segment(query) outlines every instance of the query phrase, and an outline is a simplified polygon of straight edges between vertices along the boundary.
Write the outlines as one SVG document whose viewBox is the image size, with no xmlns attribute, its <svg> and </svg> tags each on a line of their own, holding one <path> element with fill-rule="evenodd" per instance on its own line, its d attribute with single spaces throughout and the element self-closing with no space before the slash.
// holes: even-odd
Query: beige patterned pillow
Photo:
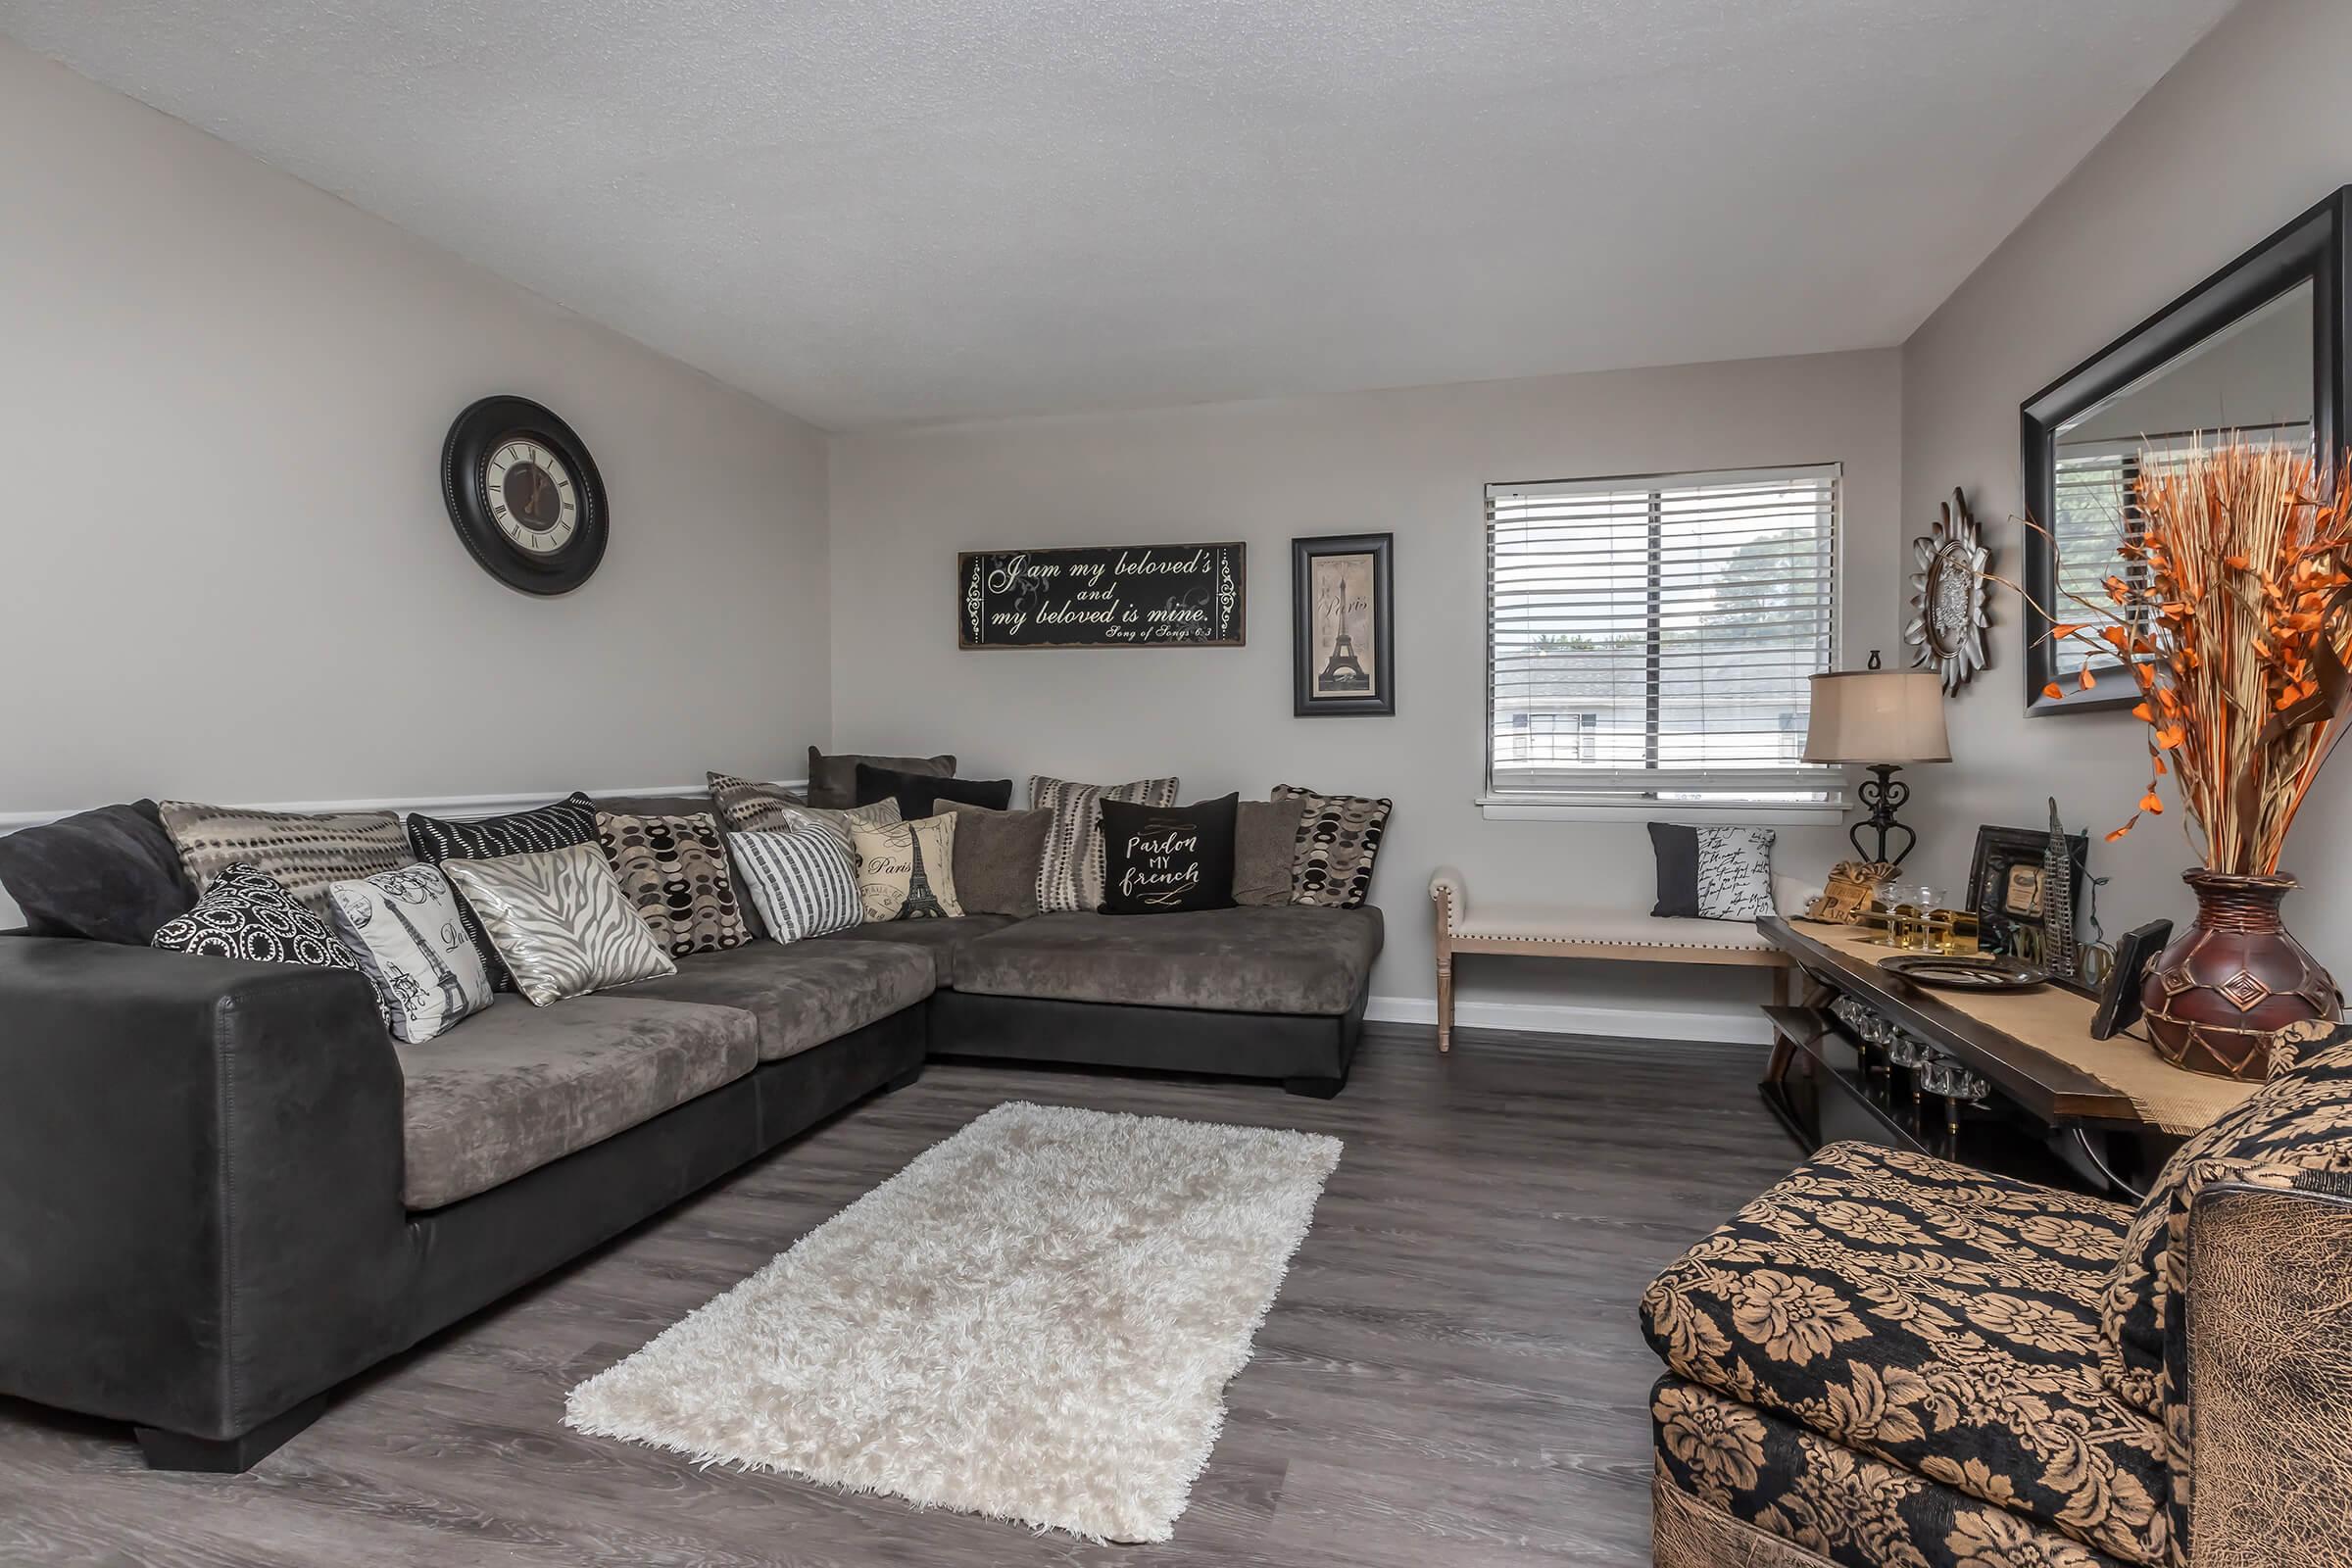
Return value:
<svg viewBox="0 0 2352 1568">
<path fill-rule="evenodd" d="M 809 826 L 820 827 L 832 833 L 855 855 L 853 836 L 857 828 L 880 828 L 897 824 L 903 820 L 902 808 L 896 799 L 892 798 L 861 807 L 838 809 L 800 806 L 787 807 L 773 831 Z"/>
<path fill-rule="evenodd" d="M 1365 904 L 1372 878 L 1375 860 L 1394 803 L 1388 798 L 1326 797 L 1298 787 L 1278 786 L 1272 793 L 1274 801 L 1298 804 L 1303 810 L 1293 865 L 1292 904 L 1352 909 Z"/>
<path fill-rule="evenodd" d="M 1029 780 L 1030 807 L 1054 812 L 1039 872 L 1038 901 L 1042 911 L 1097 910 L 1102 903 L 1105 853 L 1102 829 L 1100 804 L 1104 799 L 1163 808 L 1175 806 L 1179 787 L 1178 777 L 1140 780 L 1109 787 L 1070 782 L 1035 775 Z"/>
<path fill-rule="evenodd" d="M 522 995 L 537 1006 L 634 981 L 676 973 L 676 966 L 626 898 L 600 847 L 590 844 L 532 854 L 474 860 L 452 859 L 439 867 L 474 912 Z"/>
<path fill-rule="evenodd" d="M 600 843 L 627 898 L 673 957 L 733 949 L 753 938 L 730 874 L 727 857 L 714 817 L 707 812 L 676 815 L 621 813 L 599 810 L 596 819 Z"/>
<path fill-rule="evenodd" d="M 896 822 L 878 826 L 856 824 L 851 831 L 858 866 L 858 886 L 866 922 L 934 918 L 956 918 L 962 915 L 954 880 L 954 847 L 957 817 L 952 812 L 911 823 Z"/>
<path fill-rule="evenodd" d="M 337 882 L 364 879 L 415 861 L 398 814 L 387 810 L 314 814 L 226 808 L 177 801 L 160 802 L 158 810 L 192 884 L 200 895 L 231 864 L 247 863 L 279 884 L 304 907 L 331 924 L 333 905 L 327 891 Z"/>
</svg>

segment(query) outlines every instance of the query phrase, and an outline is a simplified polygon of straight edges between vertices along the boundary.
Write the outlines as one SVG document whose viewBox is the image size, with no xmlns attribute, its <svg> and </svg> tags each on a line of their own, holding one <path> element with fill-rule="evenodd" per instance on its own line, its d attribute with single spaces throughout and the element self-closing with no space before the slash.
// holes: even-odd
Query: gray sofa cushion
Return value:
<svg viewBox="0 0 2352 1568">
<path fill-rule="evenodd" d="M 1081 911 L 1046 914 L 964 944 L 956 957 L 956 989 L 961 993 L 1282 1014 L 1336 1015 L 1348 1012 L 1366 986 L 1384 936 L 1378 908 L 1348 909 L 1284 906 L 1120 917 Z"/>
<path fill-rule="evenodd" d="M 962 949 L 972 941 L 1014 924 L 1010 916 L 987 912 L 947 919 L 906 920 L 867 923 L 827 934 L 813 940 L 901 944 L 926 951 L 934 962 L 937 986 L 947 988 L 954 986 L 956 958 Z M 959 814 L 958 836 L 962 831 L 962 819 Z"/>
<path fill-rule="evenodd" d="M 410 1209 L 429 1209 L 472 1196 L 645 1121 L 750 1072 L 759 1060 L 760 1026 L 748 1011 L 647 998 L 633 991 L 565 1000 L 541 1009 L 513 995 L 502 996 L 492 1007 L 429 1042 L 395 1045 L 406 1083 L 404 1100 L 405 1201 Z"/>
<path fill-rule="evenodd" d="M 679 960 L 677 974 L 631 985 L 626 995 L 741 1008 L 758 1019 L 760 1060 L 779 1060 L 847 1034 L 926 999 L 935 987 L 932 956 L 921 948 L 899 943 L 807 940 L 789 944 L 759 940 L 728 952 L 698 955 Z"/>
</svg>

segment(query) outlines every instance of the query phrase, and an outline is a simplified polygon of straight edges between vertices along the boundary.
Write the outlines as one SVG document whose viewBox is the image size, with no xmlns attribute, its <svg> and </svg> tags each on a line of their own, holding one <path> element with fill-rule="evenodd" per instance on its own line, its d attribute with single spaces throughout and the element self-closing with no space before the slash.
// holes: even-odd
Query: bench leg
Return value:
<svg viewBox="0 0 2352 1568">
<path fill-rule="evenodd" d="M 1442 1054 L 1449 1052 L 1453 1015 L 1452 956 L 1449 951 L 1440 948 L 1437 960 L 1436 995 L 1438 1036 L 1438 1049 Z"/>
</svg>

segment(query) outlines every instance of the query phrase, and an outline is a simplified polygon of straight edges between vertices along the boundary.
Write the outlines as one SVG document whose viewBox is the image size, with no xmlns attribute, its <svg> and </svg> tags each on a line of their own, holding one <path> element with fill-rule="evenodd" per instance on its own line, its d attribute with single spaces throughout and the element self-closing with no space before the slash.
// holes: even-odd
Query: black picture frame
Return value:
<svg viewBox="0 0 2352 1568">
<path fill-rule="evenodd" d="M 2105 1040 L 2127 1029 L 2142 1015 L 2141 989 L 2146 969 L 2171 942 L 2172 921 L 2160 918 L 2126 933 L 2116 944 L 2113 963 L 2101 991 L 2090 1031 L 2091 1038 Z"/>
<path fill-rule="evenodd" d="M 1394 537 L 1392 533 L 1298 537 L 1292 541 L 1294 646 L 1294 712 L 1296 716 L 1393 716 L 1396 710 L 1393 578 Z M 1367 558 L 1368 581 L 1360 586 L 1365 602 L 1353 624 L 1369 627 L 1373 647 L 1368 662 L 1344 629 L 1329 647 L 1318 630 L 1318 563 L 1337 563 L 1350 558 Z M 1359 694 L 1333 689 L 1335 667 L 1346 677 L 1348 667 L 1369 686 Z"/>
<path fill-rule="evenodd" d="M 2055 435 L 2065 424 L 2193 348 L 2232 322 L 2307 282 L 2313 287 L 2314 445 L 2324 464 L 2338 451 L 2346 437 L 2341 421 L 2352 401 L 2342 341 L 2344 323 L 2352 318 L 2352 270 L 2347 268 L 2346 225 L 2352 211 L 2352 185 L 2339 189 L 2028 400 L 2021 408 L 2025 502 L 2028 519 L 2045 529 L 2055 524 Z M 2028 713 L 2036 716 L 2132 707 L 2140 698 L 2134 682 L 2126 678 L 2122 662 L 2093 662 L 2096 687 L 2050 698 L 2044 688 L 2059 681 L 2060 661 L 2046 609 L 2056 609 L 2056 561 L 2051 537 L 2030 524 L 2023 534 L 2021 628 Z"/>
<path fill-rule="evenodd" d="M 2038 965 L 2037 956 L 2020 953 L 2016 932 L 2025 927 L 2040 928 L 2041 919 L 2038 896 L 2041 869 L 2051 838 L 2047 829 L 2026 829 L 1985 825 L 1979 828 L 1970 870 L 1967 906 L 1977 913 L 1981 947 Z M 2074 863 L 2072 917 L 2079 921 L 2084 887 L 2087 883 L 2088 834 L 2069 835 L 2069 852 Z M 2015 912 L 2012 873 L 2030 869 L 2036 897 L 2031 912 Z"/>
</svg>

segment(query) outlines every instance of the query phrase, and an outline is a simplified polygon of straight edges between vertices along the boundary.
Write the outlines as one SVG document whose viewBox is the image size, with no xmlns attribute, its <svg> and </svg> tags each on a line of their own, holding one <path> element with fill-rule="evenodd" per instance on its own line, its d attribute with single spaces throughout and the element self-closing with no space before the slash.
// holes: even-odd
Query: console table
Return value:
<svg viewBox="0 0 2352 1568">
<path fill-rule="evenodd" d="M 1797 1001 L 1765 1007 L 1776 1037 L 1760 1088 L 1766 1103 L 1808 1152 L 1828 1142 L 1857 1137 L 2024 1178 L 2134 1197 L 2174 1147 L 2254 1092 L 2254 1084 L 2185 1072 L 2165 1062 L 2135 1038 L 2090 1039 L 2093 1002 L 2057 987 L 2010 995 L 1955 993 L 1919 987 L 1878 967 L 1889 950 L 1867 943 L 1857 929 L 1773 916 L 1757 923 L 1762 936 L 1796 964 L 1806 981 Z"/>
</svg>

